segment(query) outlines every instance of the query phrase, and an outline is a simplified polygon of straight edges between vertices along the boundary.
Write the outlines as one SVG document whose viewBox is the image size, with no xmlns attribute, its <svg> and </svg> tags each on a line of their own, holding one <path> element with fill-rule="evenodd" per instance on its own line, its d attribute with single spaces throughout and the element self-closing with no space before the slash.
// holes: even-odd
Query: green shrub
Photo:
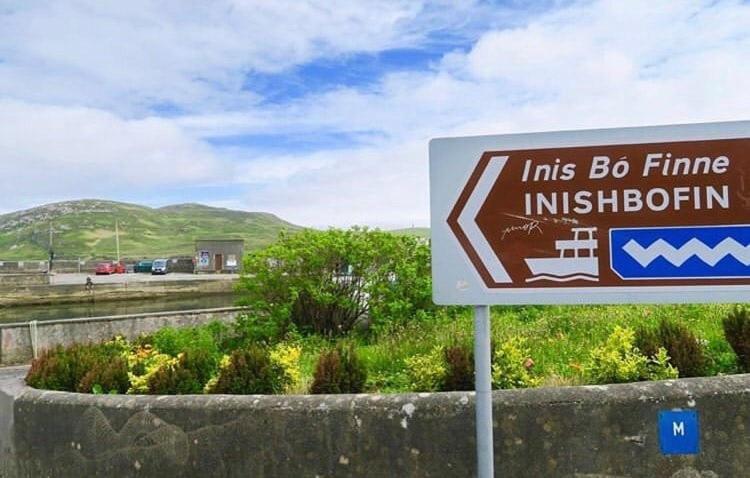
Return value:
<svg viewBox="0 0 750 478">
<path fill-rule="evenodd" d="M 216 371 L 217 364 L 215 358 L 204 350 L 194 349 L 179 354 L 176 361 L 171 361 L 165 364 L 153 373 L 147 380 L 149 394 L 198 394 L 202 392 L 205 385 Z"/>
<path fill-rule="evenodd" d="M 750 315 L 747 308 L 738 306 L 734 310 L 730 312 L 726 318 L 724 318 L 722 323 L 725 337 L 737 357 L 738 365 L 746 372 L 750 372 Z"/>
<path fill-rule="evenodd" d="M 277 242 L 263 250 L 251 254 L 246 258 L 239 290 L 242 294 L 241 303 L 251 308 L 248 320 L 254 323 L 254 328 L 245 327 L 240 330 L 249 333 L 259 330 L 266 334 L 284 335 L 292 323 L 301 333 L 317 333 L 332 337 L 346 334 L 357 326 L 365 330 L 389 321 L 403 322 L 425 315 L 434 308 L 431 299 L 431 283 L 429 247 L 412 238 L 374 230 L 355 228 L 348 230 L 333 229 L 326 231 L 305 230 L 291 235 L 281 234 Z"/>
<path fill-rule="evenodd" d="M 92 367 L 83 375 L 76 388 L 76 391 L 82 393 L 93 393 L 96 388 L 104 393 L 126 393 L 130 387 L 127 362 L 125 358 L 117 356 L 107 361 L 98 361 L 90 366 Z"/>
<path fill-rule="evenodd" d="M 443 390 L 446 376 L 446 368 L 444 358 L 444 351 L 442 347 L 438 346 L 426 354 L 412 356 L 404 360 L 408 377 L 409 377 L 410 387 L 413 391 L 420 392 L 430 392 Z"/>
<path fill-rule="evenodd" d="M 641 353 L 647 357 L 655 357 L 660 348 L 664 348 L 669 356 L 671 364 L 677 369 L 681 377 L 693 377 L 705 375 L 707 360 L 703 348 L 694 334 L 684 325 L 672 320 L 662 319 L 655 330 L 643 327 L 638 329 L 636 333 L 636 344 Z"/>
<path fill-rule="evenodd" d="M 677 369 L 671 365 L 670 360 L 671 360 L 667 352 L 664 348 L 659 348 L 656 354 L 647 358 L 645 373 L 642 376 L 643 379 L 650 380 L 664 380 L 677 378 L 679 374 Z"/>
<path fill-rule="evenodd" d="M 71 357 L 61 345 L 56 348 L 42 351 L 39 356 L 32 361 L 29 371 L 26 377 L 26 382 L 29 386 L 41 389 L 65 391 L 74 391 L 77 383 L 74 372 Z"/>
<path fill-rule="evenodd" d="M 530 370 L 531 369 L 530 354 L 523 339 L 515 337 L 504 342 L 497 347 L 494 353 L 492 367 L 492 380 L 495 388 L 505 389 L 524 388 L 537 386 L 540 383 L 538 378 L 534 377 Z"/>
<path fill-rule="evenodd" d="M 738 366 L 738 358 L 728 341 L 721 338 L 708 339 L 706 346 L 706 357 L 707 363 L 705 373 L 706 376 L 714 376 L 722 374 L 730 374 L 739 373 L 743 370 Z"/>
<path fill-rule="evenodd" d="M 589 365 L 586 369 L 589 379 L 595 383 L 612 383 L 631 382 L 641 380 L 647 363 L 647 358 L 638 352 L 635 346 L 634 333 L 632 329 L 616 326 L 604 345 L 596 348 L 591 352 Z"/>
<path fill-rule="evenodd" d="M 233 325 L 234 331 L 234 338 L 230 340 L 234 348 L 240 348 L 254 344 L 264 343 L 267 344 L 272 343 L 284 336 L 289 327 L 276 320 L 269 318 L 263 318 L 255 312 L 240 314 Z"/>
<path fill-rule="evenodd" d="M 201 327 L 193 327 L 179 328 L 167 327 L 159 330 L 153 336 L 153 345 L 159 352 L 176 357 L 181 353 L 187 351 L 202 351 L 218 360 L 220 354 L 219 349 L 211 329 L 205 326 Z"/>
<path fill-rule="evenodd" d="M 207 393 L 224 394 L 275 394 L 282 393 L 287 385 L 285 370 L 282 366 L 272 360 L 268 349 L 257 345 L 253 345 L 245 349 L 234 351 L 222 365 L 216 378 L 207 388 Z"/>
<path fill-rule="evenodd" d="M 58 346 L 53 349 L 42 352 L 38 358 L 33 360 L 26 379 L 27 384 L 35 388 L 75 392 L 81 389 L 81 380 L 96 367 L 95 375 L 112 379 L 113 383 L 118 383 L 116 368 L 105 370 L 104 365 L 120 357 L 122 352 L 121 343 L 106 343 L 99 345 L 87 345 L 77 344 L 67 347 Z M 89 382 L 93 375 L 86 382 L 84 388 L 90 389 L 94 384 Z"/>
<path fill-rule="evenodd" d="M 302 381 L 302 372 L 300 367 L 301 347 L 284 343 L 279 343 L 270 350 L 270 359 L 283 370 L 285 387 L 285 392 L 289 393 L 300 392 L 300 388 Z"/>
<path fill-rule="evenodd" d="M 168 366 L 174 366 L 178 359 L 169 355 L 161 353 L 150 344 L 141 342 L 142 345 L 133 346 L 127 355 L 129 371 L 130 387 L 127 392 L 129 394 L 145 394 L 149 393 L 149 387 L 148 382 L 154 374 L 164 367 Z"/>
<path fill-rule="evenodd" d="M 629 328 L 615 326 L 613 331 L 602 346 L 596 347 L 590 354 L 590 358 L 586 370 L 587 377 L 591 382 L 603 384 L 610 383 L 620 383 L 646 380 L 676 378 L 678 374 L 676 369 L 669 362 L 669 358 L 665 349 L 661 348 L 650 359 L 641 353 L 635 345 L 635 332 Z"/>
<path fill-rule="evenodd" d="M 444 355 L 446 371 L 442 390 L 448 391 L 469 391 L 475 389 L 474 370 L 474 359 L 472 350 L 467 346 L 457 345 L 445 348 L 443 355 Z"/>
<path fill-rule="evenodd" d="M 635 332 L 635 345 L 642 354 L 646 356 L 653 356 L 658 352 L 659 348 L 664 348 L 658 334 L 657 329 L 650 327 L 644 327 L 646 326 L 638 328 Z"/>
<path fill-rule="evenodd" d="M 311 394 L 331 394 L 342 393 L 340 388 L 341 364 L 341 358 L 337 350 L 329 350 L 321 353 L 317 362 L 311 387 Z"/>
<path fill-rule="evenodd" d="M 213 321 L 202 327 L 211 334 L 214 343 L 220 352 L 225 352 L 231 349 L 235 339 L 235 334 L 231 326 L 223 322 L 217 321 Z"/>
<path fill-rule="evenodd" d="M 322 352 L 317 362 L 311 387 L 311 394 L 361 393 L 364 389 L 367 378 L 367 373 L 364 365 L 359 359 L 352 345 L 344 346 L 339 344 L 336 348 Z"/>
</svg>

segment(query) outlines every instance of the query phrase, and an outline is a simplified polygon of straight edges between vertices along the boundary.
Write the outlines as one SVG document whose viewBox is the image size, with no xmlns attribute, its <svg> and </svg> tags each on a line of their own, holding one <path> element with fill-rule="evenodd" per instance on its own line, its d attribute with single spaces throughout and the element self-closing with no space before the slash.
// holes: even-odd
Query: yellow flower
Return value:
<svg viewBox="0 0 750 478">
<path fill-rule="evenodd" d="M 296 390 L 300 385 L 302 377 L 299 361 L 301 356 L 301 347 L 282 343 L 275 346 L 270 352 L 270 357 L 272 361 L 281 367 L 284 371 L 286 382 L 285 391 L 290 392 Z"/>
</svg>

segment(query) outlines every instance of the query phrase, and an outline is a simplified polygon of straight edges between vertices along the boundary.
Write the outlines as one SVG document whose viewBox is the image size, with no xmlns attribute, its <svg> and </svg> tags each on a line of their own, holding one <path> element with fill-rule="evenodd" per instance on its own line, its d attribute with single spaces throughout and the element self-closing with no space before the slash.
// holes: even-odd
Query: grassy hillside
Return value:
<svg viewBox="0 0 750 478">
<path fill-rule="evenodd" d="M 398 229 L 390 231 L 391 233 L 398 234 L 408 236 L 412 236 L 421 238 L 425 238 L 430 239 L 430 228 L 426 227 L 413 227 L 411 228 Z"/>
<path fill-rule="evenodd" d="M 121 256 L 131 258 L 180 255 L 192 255 L 194 251 L 194 240 L 200 238 L 240 238 L 245 240 L 246 251 L 255 249 L 271 243 L 282 229 L 295 230 L 299 228 L 271 214 L 237 211 L 194 204 L 185 204 L 153 209 L 138 205 L 98 200 L 83 200 L 51 204 L 0 216 L 0 260 L 36 260 L 47 259 L 50 227 L 53 231 L 53 248 L 57 258 L 113 258 L 116 252 L 115 221 L 119 224 Z"/>
</svg>

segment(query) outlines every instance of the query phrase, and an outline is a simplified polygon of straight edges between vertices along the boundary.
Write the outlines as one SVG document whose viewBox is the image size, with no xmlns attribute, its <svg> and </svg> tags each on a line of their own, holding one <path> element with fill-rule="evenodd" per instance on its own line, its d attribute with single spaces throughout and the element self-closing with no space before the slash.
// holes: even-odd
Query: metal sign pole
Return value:
<svg viewBox="0 0 750 478">
<path fill-rule="evenodd" d="M 476 392 L 475 396 L 476 418 L 477 473 L 478 478 L 494 478 L 493 422 L 492 417 L 492 392 L 490 334 L 490 306 L 475 306 L 474 315 L 475 343 L 474 347 Z"/>
</svg>

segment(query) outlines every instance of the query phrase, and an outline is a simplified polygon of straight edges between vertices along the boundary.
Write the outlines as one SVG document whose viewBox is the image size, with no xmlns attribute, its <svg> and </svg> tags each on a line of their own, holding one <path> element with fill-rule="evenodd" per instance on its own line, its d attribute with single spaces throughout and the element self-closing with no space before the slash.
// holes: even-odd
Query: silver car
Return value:
<svg viewBox="0 0 750 478">
<path fill-rule="evenodd" d="M 167 268 L 168 261 L 165 259 L 157 259 L 153 261 L 153 262 L 151 271 L 152 275 L 164 275 L 168 273 L 168 266 Z"/>
</svg>

